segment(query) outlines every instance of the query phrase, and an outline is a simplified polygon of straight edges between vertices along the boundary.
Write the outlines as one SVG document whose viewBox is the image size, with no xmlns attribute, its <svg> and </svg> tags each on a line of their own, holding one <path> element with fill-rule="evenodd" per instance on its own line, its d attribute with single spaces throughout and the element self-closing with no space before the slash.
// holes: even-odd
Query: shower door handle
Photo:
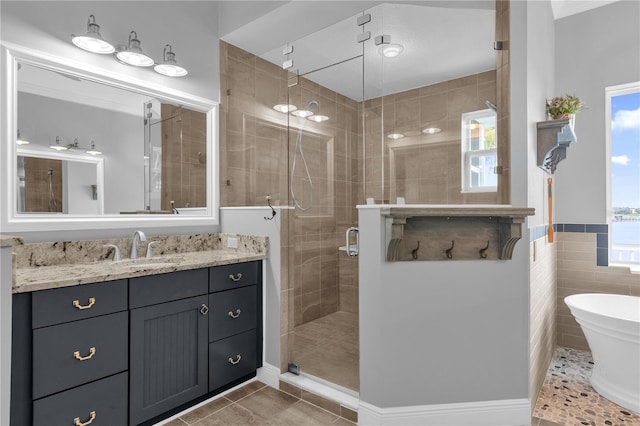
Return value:
<svg viewBox="0 0 640 426">
<path fill-rule="evenodd" d="M 345 237 L 346 239 L 346 252 L 348 256 L 353 257 L 358 256 L 359 252 L 359 229 L 356 227 L 349 227 L 346 231 Z M 355 235 L 355 245 L 350 244 L 351 239 L 350 237 L 353 232 Z"/>
</svg>

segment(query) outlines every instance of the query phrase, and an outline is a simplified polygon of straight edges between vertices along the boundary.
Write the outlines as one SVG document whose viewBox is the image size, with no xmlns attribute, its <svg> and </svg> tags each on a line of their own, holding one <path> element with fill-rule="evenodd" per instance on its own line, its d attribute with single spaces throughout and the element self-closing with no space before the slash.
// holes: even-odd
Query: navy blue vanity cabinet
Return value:
<svg viewBox="0 0 640 426">
<path fill-rule="evenodd" d="M 209 317 L 208 296 L 208 268 L 147 276 L 130 279 L 130 388 L 130 425 L 137 425 L 183 405 L 206 394 L 208 390 L 208 321 Z"/>
<path fill-rule="evenodd" d="M 128 317 L 127 280 L 118 280 L 35 292 L 25 295 L 15 295 L 14 300 L 19 308 L 29 305 L 31 330 L 16 323 L 24 313 L 17 313 L 14 317 L 14 330 L 23 335 L 18 337 L 18 346 L 12 349 L 14 358 L 20 356 L 20 361 L 12 367 L 12 383 L 21 370 L 26 369 L 30 361 L 30 371 L 25 373 L 25 378 L 31 377 L 31 386 L 24 385 L 19 395 L 30 395 L 33 425 L 82 424 L 91 421 L 92 425 L 126 424 L 128 417 L 127 387 L 128 383 Z M 24 421 L 28 416 L 19 420 L 12 415 L 12 425 L 30 424 Z M 19 416 L 24 414 L 21 410 L 21 404 L 17 404 Z M 30 344 L 24 342 L 28 338 L 32 339 Z"/>
<path fill-rule="evenodd" d="M 254 373 L 262 364 L 262 270 L 260 261 L 255 261 L 215 267 L 211 268 L 209 288 L 209 305 L 211 309 L 209 321 L 209 390 L 213 391 Z"/>
</svg>

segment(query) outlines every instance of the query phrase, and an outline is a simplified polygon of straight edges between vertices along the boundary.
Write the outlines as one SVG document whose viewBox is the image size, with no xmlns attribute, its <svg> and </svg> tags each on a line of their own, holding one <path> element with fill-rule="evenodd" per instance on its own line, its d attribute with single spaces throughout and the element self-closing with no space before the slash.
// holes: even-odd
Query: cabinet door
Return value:
<svg viewBox="0 0 640 426">
<path fill-rule="evenodd" d="M 38 400 L 33 403 L 33 426 L 75 425 L 82 424 L 94 426 L 111 426 L 127 424 L 127 388 L 128 384 L 127 373 L 123 372 L 85 385 Z"/>
<path fill-rule="evenodd" d="M 190 298 L 131 310 L 130 325 L 130 424 L 136 425 L 201 396 L 207 392 L 208 350 L 208 336 L 207 295 Z"/>
<path fill-rule="evenodd" d="M 214 341 L 234 335 L 244 331 L 256 328 L 257 318 L 256 286 L 249 286 L 242 288 L 215 293 L 209 295 L 209 306 L 211 310 L 209 321 L 209 340 Z"/>
<path fill-rule="evenodd" d="M 258 352 L 256 346 L 256 330 L 254 329 L 210 344 L 209 353 L 209 387 L 211 391 L 215 390 L 240 378 L 255 372 L 258 365 Z"/>
<path fill-rule="evenodd" d="M 127 311 L 33 330 L 33 398 L 35 399 L 120 372 L 127 370 L 128 341 L 127 337 L 128 323 Z"/>
</svg>

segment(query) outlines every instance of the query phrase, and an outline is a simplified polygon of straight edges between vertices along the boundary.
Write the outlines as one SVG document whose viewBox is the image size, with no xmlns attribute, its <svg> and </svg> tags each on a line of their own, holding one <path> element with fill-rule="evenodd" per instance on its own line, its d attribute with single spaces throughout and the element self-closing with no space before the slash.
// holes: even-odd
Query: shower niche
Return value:
<svg viewBox="0 0 640 426">
<path fill-rule="evenodd" d="M 536 214 L 534 208 L 515 208 L 501 205 L 492 206 L 467 205 L 463 206 L 390 206 L 381 208 L 381 215 L 386 216 L 386 261 L 484 260 L 511 260 L 516 243 L 522 238 L 522 225 L 526 217 Z"/>
</svg>

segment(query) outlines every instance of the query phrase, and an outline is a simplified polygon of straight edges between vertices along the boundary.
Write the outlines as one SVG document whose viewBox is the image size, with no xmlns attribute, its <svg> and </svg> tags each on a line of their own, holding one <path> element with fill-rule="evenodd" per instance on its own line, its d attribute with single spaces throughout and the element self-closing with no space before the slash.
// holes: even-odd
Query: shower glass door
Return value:
<svg viewBox="0 0 640 426">
<path fill-rule="evenodd" d="M 290 285 L 293 289 L 290 311 L 289 361 L 296 364 L 304 375 L 314 376 L 352 393 L 359 392 L 359 378 L 357 257 L 349 257 L 339 248 L 345 245 L 345 230 L 358 224 L 356 205 L 363 201 L 360 183 L 361 170 L 363 74 L 362 45 L 355 40 L 362 28 L 358 26 L 356 16 L 338 23 L 335 27 L 320 31 L 293 43 L 293 52 L 288 57 L 294 64 L 289 73 L 288 103 L 297 108 L 288 115 L 289 178 L 291 217 L 289 243 L 292 253 L 289 264 Z M 336 35 L 346 33 L 350 35 L 350 40 L 336 39 Z M 337 43 L 329 46 L 326 41 L 334 39 Z"/>
</svg>

